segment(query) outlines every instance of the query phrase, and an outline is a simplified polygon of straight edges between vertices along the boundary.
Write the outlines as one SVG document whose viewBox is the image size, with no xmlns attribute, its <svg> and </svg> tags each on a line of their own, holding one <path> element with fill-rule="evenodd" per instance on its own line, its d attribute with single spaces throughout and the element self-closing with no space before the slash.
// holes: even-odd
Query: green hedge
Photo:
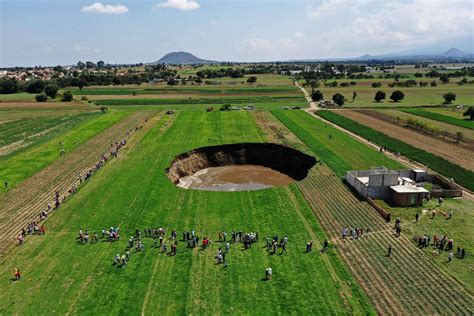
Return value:
<svg viewBox="0 0 474 316">
<path fill-rule="evenodd" d="M 419 109 L 405 109 L 401 111 L 411 114 L 415 115 L 450 124 L 473 130 L 474 128 L 474 121 L 464 120 L 449 116 L 423 110 Z"/>
<path fill-rule="evenodd" d="M 394 152 L 398 152 L 403 155 L 423 164 L 427 164 L 433 170 L 447 177 L 451 177 L 460 185 L 474 192 L 474 172 L 461 167 L 443 158 L 434 155 L 425 151 L 412 146 L 401 141 L 390 137 L 384 134 L 336 113 L 331 111 L 317 111 L 316 114 L 321 117 L 326 119 L 346 129 L 389 149 Z"/>
</svg>

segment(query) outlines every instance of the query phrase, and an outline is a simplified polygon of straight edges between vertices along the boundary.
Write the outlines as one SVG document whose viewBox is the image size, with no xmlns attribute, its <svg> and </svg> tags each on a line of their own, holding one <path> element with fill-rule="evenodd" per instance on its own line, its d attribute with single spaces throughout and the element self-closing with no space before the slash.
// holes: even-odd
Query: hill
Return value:
<svg viewBox="0 0 474 316">
<path fill-rule="evenodd" d="M 212 61 L 205 60 L 197 57 L 190 53 L 186 52 L 172 52 L 165 55 L 157 61 L 152 63 L 153 64 L 202 64 L 209 63 Z"/>
</svg>

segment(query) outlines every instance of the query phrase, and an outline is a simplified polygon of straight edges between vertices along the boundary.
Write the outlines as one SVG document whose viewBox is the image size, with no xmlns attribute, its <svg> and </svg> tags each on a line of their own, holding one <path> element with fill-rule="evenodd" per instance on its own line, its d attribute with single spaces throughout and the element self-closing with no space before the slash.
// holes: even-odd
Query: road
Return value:
<svg viewBox="0 0 474 316">
<path fill-rule="evenodd" d="M 309 105 L 310 106 L 304 110 L 314 117 L 318 119 L 347 134 L 353 138 L 361 142 L 378 150 L 380 149 L 380 146 L 352 132 L 347 130 L 342 127 L 327 120 L 321 117 L 316 115 L 315 112 L 323 109 L 316 104 L 312 99 L 308 91 L 297 82 L 295 80 L 295 85 L 302 91 Z M 431 173 L 438 173 L 417 162 L 413 161 L 407 157 L 400 155 L 397 157 L 396 153 L 393 153 L 388 151 L 384 151 L 384 154 L 389 157 L 400 162 L 409 168 L 414 169 L 422 169 L 427 170 Z M 474 202 L 474 193 L 468 190 L 463 188 L 463 197 L 464 197 Z M 446 178 L 441 175 L 443 178 Z"/>
</svg>

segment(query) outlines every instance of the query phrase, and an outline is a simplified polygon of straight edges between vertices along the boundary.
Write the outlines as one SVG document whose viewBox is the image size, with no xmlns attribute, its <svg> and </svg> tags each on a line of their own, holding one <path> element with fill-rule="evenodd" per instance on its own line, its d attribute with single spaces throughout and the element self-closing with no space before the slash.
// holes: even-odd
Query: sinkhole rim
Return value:
<svg viewBox="0 0 474 316">
<path fill-rule="evenodd" d="M 295 181 L 300 181 L 307 177 L 309 171 L 317 162 L 316 158 L 291 147 L 273 143 L 268 142 L 264 143 L 237 143 L 199 147 L 178 155 L 172 160 L 169 167 L 165 169 L 166 174 L 168 178 L 173 184 L 178 185 L 181 178 L 193 175 L 197 172 L 208 168 L 239 165 L 250 165 L 266 167 L 283 174 L 291 178 Z M 179 188 L 199 190 L 195 188 Z"/>
</svg>

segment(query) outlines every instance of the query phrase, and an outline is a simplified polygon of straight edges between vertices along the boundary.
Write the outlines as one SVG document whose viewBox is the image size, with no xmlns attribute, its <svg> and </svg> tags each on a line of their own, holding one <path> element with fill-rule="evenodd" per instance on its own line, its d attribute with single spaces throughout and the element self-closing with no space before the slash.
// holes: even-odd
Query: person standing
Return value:
<svg viewBox="0 0 474 316">
<path fill-rule="evenodd" d="M 14 273 L 14 279 L 17 281 L 21 279 L 21 277 L 20 270 L 17 268 L 15 268 Z"/>
<path fill-rule="evenodd" d="M 387 251 L 387 257 L 390 257 L 392 252 L 392 248 L 391 245 L 389 245 Z"/>
<path fill-rule="evenodd" d="M 419 219 L 419 213 L 417 212 L 415 216 L 415 222 L 417 223 Z"/>
<path fill-rule="evenodd" d="M 448 256 L 448 262 L 451 262 L 453 256 L 453 252 L 451 250 Z"/>
</svg>

